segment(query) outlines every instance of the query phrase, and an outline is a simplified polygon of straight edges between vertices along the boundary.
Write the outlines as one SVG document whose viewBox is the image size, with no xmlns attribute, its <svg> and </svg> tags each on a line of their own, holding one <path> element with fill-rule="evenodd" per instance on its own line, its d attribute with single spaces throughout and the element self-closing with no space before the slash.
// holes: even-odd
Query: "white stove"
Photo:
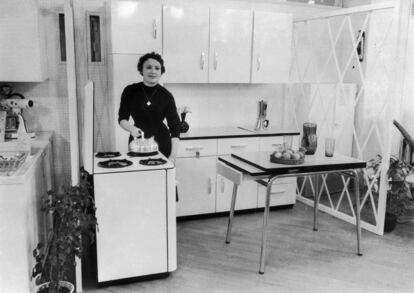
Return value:
<svg viewBox="0 0 414 293">
<path fill-rule="evenodd" d="M 113 157 L 97 158 L 94 152 L 93 139 L 93 83 L 88 83 L 85 88 L 85 122 L 83 152 L 83 160 L 84 169 L 92 175 L 96 208 L 96 215 L 99 229 L 96 236 L 98 283 L 102 285 L 121 280 L 131 281 L 144 276 L 154 275 L 160 276 L 176 270 L 177 266 L 176 245 L 176 182 L 174 165 L 160 153 L 154 156 L 138 157 L 128 156 L 125 152 Z M 143 163 L 154 163 L 162 160 L 162 165 L 143 165 Z"/>
</svg>

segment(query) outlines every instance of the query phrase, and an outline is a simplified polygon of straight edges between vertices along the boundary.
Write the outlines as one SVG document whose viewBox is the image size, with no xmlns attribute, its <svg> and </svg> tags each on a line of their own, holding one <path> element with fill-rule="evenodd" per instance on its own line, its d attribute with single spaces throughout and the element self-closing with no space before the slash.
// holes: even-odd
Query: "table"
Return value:
<svg viewBox="0 0 414 293">
<path fill-rule="evenodd" d="M 336 154 L 332 157 L 326 157 L 322 154 L 309 155 L 305 156 L 305 163 L 298 165 L 291 165 L 279 164 L 270 162 L 270 156 L 271 152 L 255 152 L 251 153 L 240 153 L 227 156 L 219 157 L 217 164 L 217 173 L 233 182 L 233 189 L 226 239 L 226 243 L 229 244 L 231 240 L 231 232 L 234 216 L 234 212 L 237 195 L 238 186 L 245 181 L 254 180 L 266 187 L 266 197 L 263 222 L 259 273 L 263 275 L 266 251 L 267 231 L 267 226 L 269 214 L 271 189 L 272 185 L 277 179 L 285 177 L 313 175 L 332 173 L 339 173 L 346 176 L 354 178 L 354 184 L 356 200 L 356 223 L 357 245 L 357 255 L 362 256 L 360 244 L 361 235 L 359 183 L 357 170 L 366 167 L 366 162 L 361 160 L 346 156 Z M 314 202 L 314 222 L 313 229 L 317 232 L 317 218 L 319 198 L 317 191 Z"/>
</svg>

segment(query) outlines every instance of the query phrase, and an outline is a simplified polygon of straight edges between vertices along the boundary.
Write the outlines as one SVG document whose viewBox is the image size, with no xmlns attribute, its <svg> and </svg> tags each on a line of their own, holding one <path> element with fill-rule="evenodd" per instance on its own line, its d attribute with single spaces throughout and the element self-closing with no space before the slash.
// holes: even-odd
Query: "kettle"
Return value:
<svg viewBox="0 0 414 293">
<path fill-rule="evenodd" d="M 135 137 L 129 144 L 129 152 L 138 153 L 149 153 L 158 152 L 158 145 L 156 141 L 155 142 L 154 137 L 151 137 L 147 139 L 145 139 L 144 133 L 141 129 L 140 131 L 141 137 Z"/>
</svg>

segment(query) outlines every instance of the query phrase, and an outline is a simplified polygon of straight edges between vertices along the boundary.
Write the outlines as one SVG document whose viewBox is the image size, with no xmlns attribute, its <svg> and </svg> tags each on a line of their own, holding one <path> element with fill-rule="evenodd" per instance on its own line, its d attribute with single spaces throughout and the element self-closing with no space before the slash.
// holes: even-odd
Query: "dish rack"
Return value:
<svg viewBox="0 0 414 293">
<path fill-rule="evenodd" d="M 12 172 L 16 171 L 21 164 L 26 160 L 28 153 L 29 152 L 21 151 L 0 151 L 0 173 L 6 173 L 6 175 L 10 175 L 10 172 Z"/>
<path fill-rule="evenodd" d="M 26 142 L 18 141 L 7 141 L 0 143 L 0 176 L 9 176 L 13 174 L 25 161 L 30 153 L 30 144 Z"/>
</svg>

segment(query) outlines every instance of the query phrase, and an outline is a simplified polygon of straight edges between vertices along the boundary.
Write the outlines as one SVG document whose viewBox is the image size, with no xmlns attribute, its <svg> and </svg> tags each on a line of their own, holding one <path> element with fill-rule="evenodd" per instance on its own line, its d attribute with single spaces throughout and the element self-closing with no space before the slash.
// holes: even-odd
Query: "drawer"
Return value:
<svg viewBox="0 0 414 293">
<path fill-rule="evenodd" d="M 278 183 L 272 185 L 272 192 L 270 200 L 270 206 L 274 206 L 294 204 L 296 201 L 296 183 Z M 259 185 L 258 194 L 258 207 L 264 207 L 265 203 L 266 193 L 266 189 L 263 185 Z"/>
<path fill-rule="evenodd" d="M 259 138 L 257 137 L 252 137 L 248 138 L 244 137 L 245 138 L 236 138 L 218 139 L 218 154 L 221 155 L 227 155 L 232 153 L 245 152 L 255 152 L 259 151 Z"/>
<path fill-rule="evenodd" d="M 217 139 L 207 139 L 205 140 L 181 140 L 180 142 L 179 149 L 177 155 L 177 157 L 186 157 L 209 156 L 216 156 L 217 154 Z"/>
<path fill-rule="evenodd" d="M 283 146 L 283 136 L 276 136 L 272 137 L 261 137 L 259 141 L 259 145 L 260 151 L 275 151 L 278 147 L 279 146 Z"/>
</svg>

